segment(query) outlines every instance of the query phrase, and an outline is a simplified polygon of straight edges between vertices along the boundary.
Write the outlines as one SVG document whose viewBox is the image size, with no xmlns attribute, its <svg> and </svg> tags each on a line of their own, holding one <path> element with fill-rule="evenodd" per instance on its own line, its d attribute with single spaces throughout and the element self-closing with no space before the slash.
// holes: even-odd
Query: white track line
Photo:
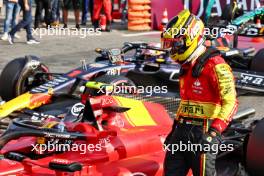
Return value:
<svg viewBox="0 0 264 176">
<path fill-rule="evenodd" d="M 153 31 L 149 32 L 142 32 L 138 33 L 126 34 L 122 34 L 123 37 L 129 37 L 142 36 L 149 35 L 158 34 L 162 33 L 159 31 Z"/>
</svg>

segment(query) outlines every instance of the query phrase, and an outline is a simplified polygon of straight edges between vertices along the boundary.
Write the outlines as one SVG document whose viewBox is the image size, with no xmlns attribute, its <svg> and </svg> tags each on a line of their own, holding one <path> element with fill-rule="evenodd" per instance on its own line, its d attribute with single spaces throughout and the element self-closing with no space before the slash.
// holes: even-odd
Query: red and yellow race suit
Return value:
<svg viewBox="0 0 264 176">
<path fill-rule="evenodd" d="M 183 117 L 191 118 L 208 119 L 212 120 L 210 127 L 220 132 L 220 133 L 224 131 L 229 123 L 232 119 L 232 117 L 236 112 L 238 103 L 236 97 L 236 93 L 234 79 L 230 66 L 226 64 L 224 60 L 221 56 L 217 55 L 209 59 L 206 63 L 200 75 L 196 78 L 192 76 L 192 71 L 196 61 L 182 67 L 187 72 L 180 76 L 180 88 L 181 102 L 177 114 L 176 118 Z"/>
</svg>

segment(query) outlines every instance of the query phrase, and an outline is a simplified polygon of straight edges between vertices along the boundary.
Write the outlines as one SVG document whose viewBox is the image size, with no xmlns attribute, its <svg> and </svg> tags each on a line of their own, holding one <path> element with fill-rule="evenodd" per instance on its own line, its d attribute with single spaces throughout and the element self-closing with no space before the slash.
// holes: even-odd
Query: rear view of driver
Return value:
<svg viewBox="0 0 264 176">
<path fill-rule="evenodd" d="M 204 28 L 204 24 L 199 18 L 192 14 L 187 10 L 183 10 L 178 15 L 171 19 L 161 37 L 162 45 L 165 49 L 170 49 L 170 57 L 182 65 L 182 69 L 180 77 L 180 88 L 181 102 L 171 132 L 166 139 L 165 143 L 166 147 L 166 154 L 164 164 L 164 176 L 186 176 L 190 168 L 192 169 L 193 175 L 197 176 L 201 175 L 212 176 L 216 175 L 215 163 L 216 157 L 216 153 L 211 150 L 213 145 L 220 145 L 221 138 L 221 134 L 226 128 L 237 110 L 237 103 L 234 79 L 230 66 L 226 64 L 224 60 L 219 54 L 217 50 L 213 48 L 206 48 L 204 44 L 205 38 L 203 34 Z M 196 150 L 190 147 L 186 150 L 182 151 L 179 149 L 180 145 L 190 146 L 193 144 L 198 144 L 202 147 Z"/>
</svg>

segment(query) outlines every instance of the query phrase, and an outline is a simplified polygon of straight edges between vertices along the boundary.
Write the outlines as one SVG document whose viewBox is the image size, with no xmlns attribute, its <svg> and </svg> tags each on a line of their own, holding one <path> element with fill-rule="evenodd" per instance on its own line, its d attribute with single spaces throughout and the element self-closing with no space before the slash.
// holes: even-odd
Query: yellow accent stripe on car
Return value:
<svg viewBox="0 0 264 176">
<path fill-rule="evenodd" d="M 44 125 L 43 124 L 43 128 L 52 128 L 56 125 L 60 123 L 56 121 L 52 121 L 48 123 Z"/>
<path fill-rule="evenodd" d="M 39 107 L 44 104 L 48 103 L 50 100 L 52 95 L 47 93 L 44 93 L 32 94 L 28 92 L 27 92 L 7 102 L 0 106 L 0 119 L 5 117 L 12 113 L 12 112 L 21 110 L 25 108 L 33 109 Z"/>
<path fill-rule="evenodd" d="M 92 81 L 88 81 L 85 85 L 87 88 L 100 89 L 102 86 L 107 85 L 107 84 L 99 82 Z"/>
<path fill-rule="evenodd" d="M 29 106 L 30 102 L 30 97 L 31 99 L 32 93 L 31 95 L 28 91 L 28 93 L 23 94 L 7 102 L 0 106 L 0 119 L 5 117 L 9 115 L 11 113 L 17 110 L 20 110 Z"/>
<path fill-rule="evenodd" d="M 126 118 L 131 125 L 136 126 L 153 126 L 157 125 L 150 115 L 143 102 L 122 97 L 115 96 L 113 97 L 119 104 L 119 105 L 124 107 L 131 108 L 126 112 L 124 113 Z"/>
</svg>

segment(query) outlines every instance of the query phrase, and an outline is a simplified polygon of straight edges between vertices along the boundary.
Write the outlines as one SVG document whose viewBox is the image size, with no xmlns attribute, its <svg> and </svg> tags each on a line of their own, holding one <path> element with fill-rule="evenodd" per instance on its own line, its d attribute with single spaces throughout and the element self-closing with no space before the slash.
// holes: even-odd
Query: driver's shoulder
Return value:
<svg viewBox="0 0 264 176">
<path fill-rule="evenodd" d="M 208 65 L 210 67 L 215 67 L 215 66 L 220 64 L 224 64 L 228 65 L 224 59 L 221 55 L 215 55 L 217 56 L 213 56 L 209 59 L 207 64 L 205 65 Z"/>
</svg>

